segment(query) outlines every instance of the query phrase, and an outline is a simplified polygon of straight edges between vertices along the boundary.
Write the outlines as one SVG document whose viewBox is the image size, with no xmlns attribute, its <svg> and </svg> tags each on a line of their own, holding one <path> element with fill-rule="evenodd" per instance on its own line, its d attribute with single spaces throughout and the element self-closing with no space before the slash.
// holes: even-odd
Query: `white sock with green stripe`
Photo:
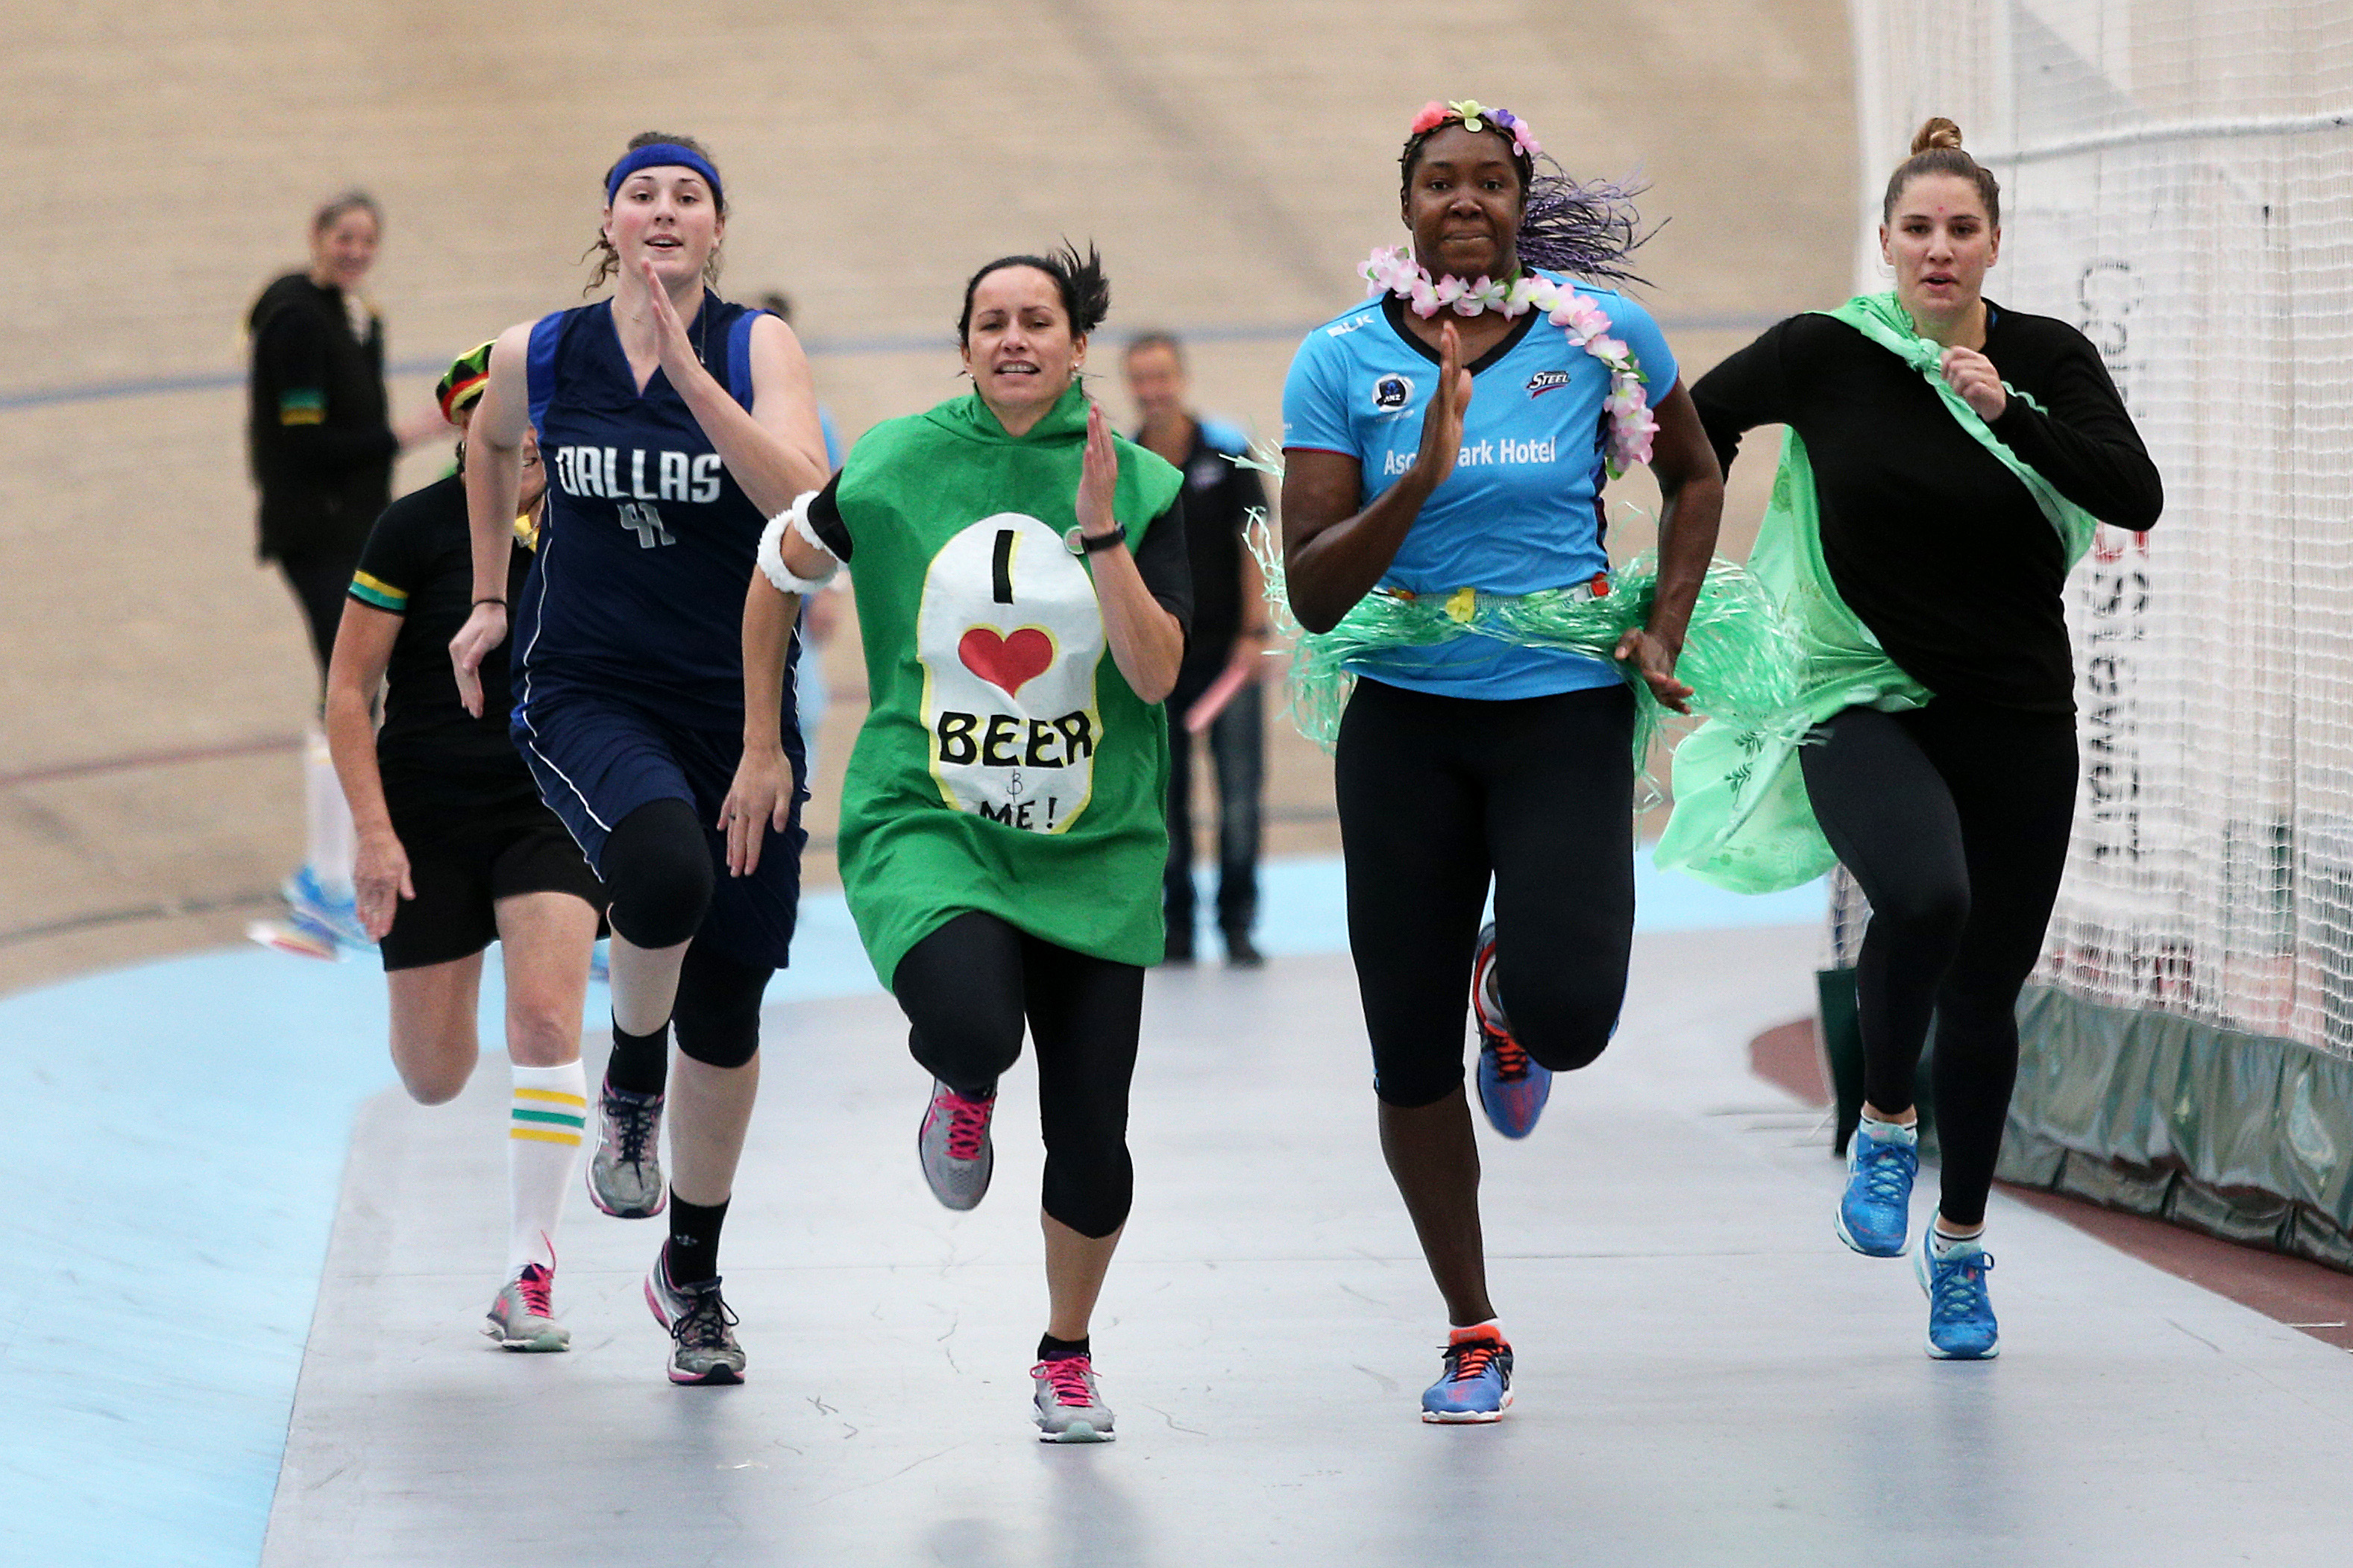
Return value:
<svg viewBox="0 0 2353 1568">
<path fill-rule="evenodd" d="M 585 1071 L 577 1058 L 567 1064 L 548 1068 L 513 1067 L 510 1122 L 511 1230 L 508 1271 L 511 1276 L 528 1262 L 554 1268 L 553 1237 L 576 1173 L 587 1112 Z"/>
</svg>

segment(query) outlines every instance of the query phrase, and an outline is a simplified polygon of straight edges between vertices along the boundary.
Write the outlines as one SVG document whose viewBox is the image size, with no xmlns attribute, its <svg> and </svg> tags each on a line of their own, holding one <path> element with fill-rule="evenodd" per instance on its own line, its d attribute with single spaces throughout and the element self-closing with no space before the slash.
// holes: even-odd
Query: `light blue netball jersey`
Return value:
<svg viewBox="0 0 2353 1568">
<path fill-rule="evenodd" d="M 1440 595 L 1465 587 L 1512 595 L 1583 584 L 1608 569 L 1601 507 L 1609 372 L 1533 309 L 1500 343 L 1471 365 L 1474 387 L 1457 466 L 1420 510 L 1381 585 Z M 1293 358 L 1284 391 L 1284 448 L 1340 452 L 1361 464 L 1364 504 L 1388 490 L 1410 466 L 1419 448 L 1423 413 L 1438 377 L 1438 354 L 1409 333 L 1401 300 L 1388 296 L 1362 304 L 1310 332 Z M 1610 661 L 1466 635 L 1434 649 L 1394 649 L 1352 662 L 1356 673 L 1411 689 L 1484 700 L 1519 699 L 1604 686 L 1621 679 Z M 1678 371 L 1667 343 L 1647 309 L 1614 290 L 1577 283 L 1610 318 L 1613 335 L 1630 346 L 1654 406 L 1676 383 Z"/>
</svg>

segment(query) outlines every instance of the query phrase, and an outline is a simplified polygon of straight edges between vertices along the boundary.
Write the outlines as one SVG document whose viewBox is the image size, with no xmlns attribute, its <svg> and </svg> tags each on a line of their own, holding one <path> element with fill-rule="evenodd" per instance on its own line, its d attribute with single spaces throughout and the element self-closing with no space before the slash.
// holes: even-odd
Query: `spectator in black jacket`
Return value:
<svg viewBox="0 0 2353 1568">
<path fill-rule="evenodd" d="M 261 293 L 248 317 L 252 355 L 249 388 L 249 451 L 259 499 L 259 555 L 279 565 L 307 620 L 322 685 L 346 590 L 371 527 L 389 501 L 393 461 L 401 449 L 448 429 L 438 410 L 395 429 L 387 417 L 382 323 L 359 289 L 375 259 L 381 235 L 382 215 L 372 198 L 354 190 L 328 202 L 312 216 L 310 268 L 277 279 Z M 352 826 L 319 729 L 306 737 L 305 763 L 309 855 L 285 890 L 300 925 L 354 945 L 366 940 L 352 913 Z"/>
</svg>

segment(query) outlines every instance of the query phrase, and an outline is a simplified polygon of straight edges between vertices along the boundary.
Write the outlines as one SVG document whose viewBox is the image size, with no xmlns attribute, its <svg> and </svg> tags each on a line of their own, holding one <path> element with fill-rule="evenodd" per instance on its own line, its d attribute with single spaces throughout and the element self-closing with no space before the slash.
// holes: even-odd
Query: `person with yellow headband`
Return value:
<svg viewBox="0 0 2353 1568">
<path fill-rule="evenodd" d="M 480 1054 L 475 1026 L 484 951 L 494 939 L 503 944 L 507 1045 L 514 1079 L 508 1125 L 511 1227 L 505 1281 L 488 1312 L 484 1331 L 511 1351 L 565 1351 L 570 1335 L 554 1313 L 554 1233 L 579 1162 L 587 1105 L 579 1047 L 591 952 L 607 904 L 602 887 L 562 823 L 545 805 L 507 733 L 508 675 L 503 649 L 484 658 L 482 714 L 472 716 L 460 701 L 447 647 L 471 611 L 473 583 L 461 443 L 459 471 L 393 502 L 375 524 L 350 584 L 329 669 L 325 717 L 330 749 L 356 828 L 356 917 L 381 950 L 390 996 L 390 1051 L 405 1087 L 419 1104 L 444 1104 L 463 1090 Z M 508 584 L 518 597 L 533 560 L 545 488 L 536 450 L 526 445 Z M 455 361 L 436 389 L 444 416 L 463 431 L 488 381 L 491 343 Z M 384 724 L 375 725 L 374 698 L 384 689 Z"/>
</svg>

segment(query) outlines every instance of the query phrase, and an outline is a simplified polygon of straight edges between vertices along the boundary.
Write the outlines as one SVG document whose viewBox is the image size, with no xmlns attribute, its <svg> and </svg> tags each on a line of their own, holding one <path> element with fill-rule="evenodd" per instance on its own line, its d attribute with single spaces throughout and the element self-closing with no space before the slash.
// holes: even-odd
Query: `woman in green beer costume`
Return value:
<svg viewBox="0 0 2353 1568">
<path fill-rule="evenodd" d="M 1673 763 L 1676 806 L 1658 859 L 1746 891 L 1797 885 L 1843 861 L 1873 907 L 1857 973 L 1866 1098 L 1835 1229 L 1856 1252 L 1891 1258 L 1905 1252 L 1916 1147 L 1914 1077 L 1934 1015 L 1934 1086 L 1943 1159 L 1938 1212 L 1910 1249 L 1929 1304 L 1927 1352 L 1940 1359 L 1984 1359 L 1999 1352 L 1981 1231 L 2020 1052 L 2014 1005 L 2038 957 L 2065 860 L 2077 775 L 2073 656 L 2063 612 L 2063 584 L 2097 525 L 2147 530 L 2162 510 L 2162 483 L 2094 347 L 2069 324 L 1995 305 L 1981 291 L 2000 248 L 2000 191 L 1947 119 L 1926 122 L 1886 188 L 1879 238 L 1896 289 L 1778 323 L 1693 386 L 1699 415 L 1727 468 L 1746 429 L 1788 426 L 1774 495 L 1749 565 L 1793 615 L 1806 644 L 1797 707 L 1762 728 L 1713 721 L 1683 743 Z"/>
<path fill-rule="evenodd" d="M 763 714 L 779 679 L 796 600 L 850 561 L 872 700 L 845 783 L 839 855 L 848 898 L 871 958 L 912 1021 L 911 1050 L 936 1081 L 918 1137 L 923 1175 L 944 1205 L 969 1210 L 987 1188 L 996 1084 L 1018 1055 L 1026 1022 L 1037 1050 L 1046 1162 L 1041 1205 L 1050 1312 L 1033 1371 L 1038 1426 L 1046 1441 L 1099 1441 L 1113 1435 L 1092 1371 L 1089 1319 L 1129 1209 L 1133 1175 L 1124 1133 L 1145 967 L 1161 959 L 1167 741 L 1162 708 L 1181 665 L 1191 598 L 1177 468 L 1112 433 L 1078 378 L 1110 295 L 1097 257 L 1063 250 L 991 261 L 969 280 L 957 328 L 972 392 L 868 432 L 834 480 L 771 524 L 744 615 L 748 698 Z M 735 794 L 742 865 L 754 864 L 760 824 L 790 798 L 774 747 L 748 748 Z"/>
</svg>

